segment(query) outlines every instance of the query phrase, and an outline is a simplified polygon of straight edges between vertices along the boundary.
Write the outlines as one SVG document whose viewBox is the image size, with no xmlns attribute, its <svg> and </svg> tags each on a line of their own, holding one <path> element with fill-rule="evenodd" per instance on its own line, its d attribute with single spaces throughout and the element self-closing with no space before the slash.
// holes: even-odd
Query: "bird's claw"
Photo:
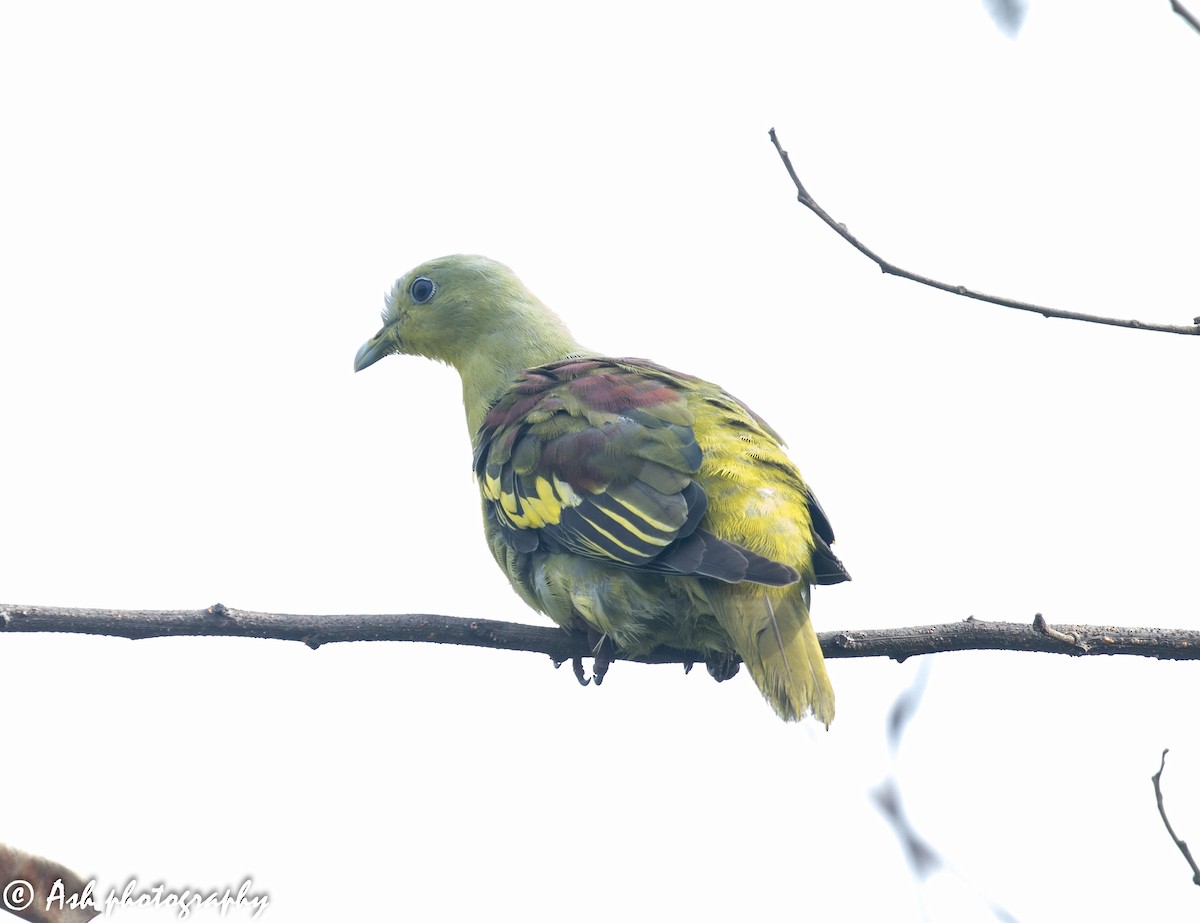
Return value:
<svg viewBox="0 0 1200 923">
<path fill-rule="evenodd" d="M 589 628 L 588 632 L 589 644 L 591 648 L 593 657 L 593 679 L 596 686 L 601 685 L 613 660 L 614 649 L 612 643 L 606 634 L 598 634 Z"/>
<path fill-rule="evenodd" d="M 710 652 L 705 659 L 707 671 L 717 682 L 723 682 L 729 680 L 740 671 L 740 662 L 735 655 L 718 652 Z"/>
<path fill-rule="evenodd" d="M 571 661 L 574 675 L 581 686 L 592 684 L 597 686 L 601 685 L 613 660 L 614 650 L 612 643 L 606 635 L 600 634 L 589 628 L 587 632 L 589 650 L 593 659 L 592 673 L 590 677 L 585 674 L 583 663 L 583 655 L 573 657 Z"/>
</svg>

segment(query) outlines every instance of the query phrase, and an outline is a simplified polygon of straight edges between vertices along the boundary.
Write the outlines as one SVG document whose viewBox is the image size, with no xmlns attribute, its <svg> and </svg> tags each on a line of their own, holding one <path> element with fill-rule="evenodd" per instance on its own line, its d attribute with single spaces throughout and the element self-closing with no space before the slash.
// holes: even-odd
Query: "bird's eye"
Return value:
<svg viewBox="0 0 1200 923">
<path fill-rule="evenodd" d="M 419 304 L 425 303 L 431 299 L 436 291 L 436 284 L 428 278 L 424 277 L 419 277 L 411 283 L 409 291 L 411 297 L 414 303 Z"/>
</svg>

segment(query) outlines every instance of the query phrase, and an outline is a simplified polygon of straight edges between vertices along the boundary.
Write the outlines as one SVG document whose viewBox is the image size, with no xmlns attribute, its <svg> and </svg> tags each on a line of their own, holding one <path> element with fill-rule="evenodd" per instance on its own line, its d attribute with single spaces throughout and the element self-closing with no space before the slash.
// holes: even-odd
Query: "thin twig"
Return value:
<svg viewBox="0 0 1200 923">
<path fill-rule="evenodd" d="M 1198 32 L 1200 32 L 1200 20 L 1176 0 L 1171 0 L 1171 6 L 1172 10 L 1187 22 Z"/>
<path fill-rule="evenodd" d="M 559 662 L 593 655 L 586 635 L 553 627 L 425 614 L 357 615 L 308 615 L 263 613 L 233 609 L 218 603 L 206 609 L 181 611 L 141 611 L 0 605 L 0 632 L 64 632 L 138 639 L 177 636 L 228 636 L 300 641 L 315 649 L 323 644 L 353 641 L 403 641 L 453 644 L 541 653 Z M 826 658 L 887 657 L 900 661 L 917 655 L 966 650 L 1011 650 L 1066 654 L 1076 656 L 1123 654 L 1170 660 L 1200 660 L 1200 631 L 1154 628 L 1059 625 L 1050 628 L 1040 614 L 1033 624 L 968 619 L 954 623 L 900 628 L 825 632 L 818 635 Z M 705 659 L 699 652 L 659 648 L 647 654 L 631 655 L 616 651 L 615 659 L 647 663 L 694 663 Z"/>
<path fill-rule="evenodd" d="M 1192 856 L 1186 843 L 1176 835 L 1166 814 L 1161 787 L 1161 777 L 1165 767 L 1165 758 L 1169 750 L 1164 748 L 1161 759 L 1160 768 L 1152 777 L 1158 810 L 1168 833 L 1190 866 L 1193 872 L 1193 883 L 1200 886 L 1200 867 Z"/>
<path fill-rule="evenodd" d="M 808 192 L 799 178 L 786 151 L 782 147 L 773 127 L 768 134 L 797 190 L 797 199 L 851 245 L 878 265 L 883 272 L 903 278 L 956 295 L 1015 309 L 1040 314 L 1048 318 L 1060 318 L 1137 329 L 1187 335 L 1200 335 L 1200 318 L 1196 318 L 1191 325 L 1171 325 L 1150 323 L 1132 319 L 1122 319 L 1057 309 L 975 291 L 962 285 L 952 285 L 905 270 L 885 260 L 851 234 L 845 226 L 827 213 Z"/>
</svg>

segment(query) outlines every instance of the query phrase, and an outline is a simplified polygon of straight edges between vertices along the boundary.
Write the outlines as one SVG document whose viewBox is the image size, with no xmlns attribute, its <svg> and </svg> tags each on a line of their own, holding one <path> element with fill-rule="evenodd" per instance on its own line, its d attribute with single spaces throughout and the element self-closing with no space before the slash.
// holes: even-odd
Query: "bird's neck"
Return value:
<svg viewBox="0 0 1200 923">
<path fill-rule="evenodd" d="M 521 371 L 550 363 L 576 355 L 583 355 L 591 353 L 576 342 L 564 328 L 558 327 L 529 332 L 517 344 L 510 333 L 494 333 L 497 349 L 480 349 L 473 351 L 470 357 L 459 369 L 462 381 L 463 397 L 470 437 L 473 442 L 488 411 L 510 387 Z"/>
</svg>

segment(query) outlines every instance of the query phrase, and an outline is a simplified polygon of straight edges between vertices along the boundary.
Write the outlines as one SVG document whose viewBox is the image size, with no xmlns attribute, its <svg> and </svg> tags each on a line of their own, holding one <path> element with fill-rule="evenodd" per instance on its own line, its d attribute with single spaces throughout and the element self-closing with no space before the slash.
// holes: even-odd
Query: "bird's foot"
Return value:
<svg viewBox="0 0 1200 923">
<path fill-rule="evenodd" d="M 705 661 L 708 672 L 717 682 L 723 682 L 732 678 L 740 671 L 740 661 L 735 655 L 722 652 L 710 652 L 705 656 Z"/>
<path fill-rule="evenodd" d="M 615 650 L 611 641 L 606 634 L 599 633 L 588 626 L 587 630 L 588 644 L 593 660 L 592 675 L 588 678 L 584 669 L 582 656 L 572 657 L 572 667 L 575 676 L 580 685 L 586 686 L 593 682 L 597 686 L 601 685 L 614 658 Z"/>
<path fill-rule="evenodd" d="M 613 644 L 606 634 L 599 634 L 589 629 L 588 634 L 593 656 L 593 678 L 596 686 L 601 685 L 606 674 L 614 659 L 615 651 Z"/>
</svg>

